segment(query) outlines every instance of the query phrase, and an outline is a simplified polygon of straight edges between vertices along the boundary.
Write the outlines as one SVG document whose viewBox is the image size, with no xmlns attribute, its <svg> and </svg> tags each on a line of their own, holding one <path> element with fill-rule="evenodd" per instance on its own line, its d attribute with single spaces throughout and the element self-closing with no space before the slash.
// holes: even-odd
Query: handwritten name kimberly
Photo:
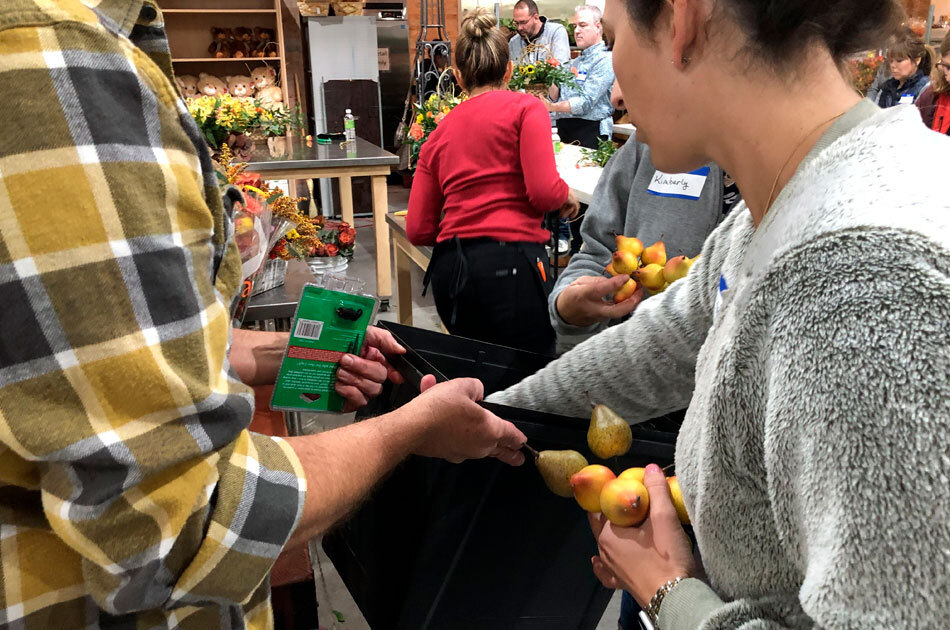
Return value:
<svg viewBox="0 0 950 630">
<path fill-rule="evenodd" d="M 690 184 L 689 179 L 681 176 L 677 177 L 672 176 L 656 171 L 654 177 L 652 184 L 667 187 L 676 187 L 680 188 L 685 192 L 689 190 Z"/>
</svg>

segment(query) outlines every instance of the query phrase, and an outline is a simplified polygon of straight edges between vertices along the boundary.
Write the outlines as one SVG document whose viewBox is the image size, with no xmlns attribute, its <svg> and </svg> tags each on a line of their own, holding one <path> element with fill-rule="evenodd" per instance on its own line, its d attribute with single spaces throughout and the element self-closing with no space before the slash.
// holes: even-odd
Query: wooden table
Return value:
<svg viewBox="0 0 950 630">
<path fill-rule="evenodd" d="M 352 191 L 352 177 L 371 177 L 376 245 L 376 278 L 377 294 L 385 309 L 392 294 L 391 280 L 392 276 L 389 241 L 385 220 L 388 210 L 386 179 L 394 165 L 398 164 L 398 157 L 361 138 L 357 138 L 355 146 L 347 147 L 341 143 L 323 145 L 315 143 L 310 147 L 295 137 L 284 155 L 272 157 L 265 146 L 252 152 L 247 171 L 259 173 L 264 180 L 283 180 L 325 178 L 338 178 L 340 183 L 341 212 L 343 220 L 353 225 L 354 214 Z"/>
<path fill-rule="evenodd" d="M 406 217 L 388 214 L 386 219 L 393 242 L 396 273 L 396 281 L 395 292 L 397 303 L 397 313 L 399 323 L 411 326 L 413 322 L 412 313 L 412 285 L 411 264 L 415 264 L 424 271 L 426 271 L 434 249 L 427 246 L 418 247 L 410 243 L 406 234 Z"/>
</svg>

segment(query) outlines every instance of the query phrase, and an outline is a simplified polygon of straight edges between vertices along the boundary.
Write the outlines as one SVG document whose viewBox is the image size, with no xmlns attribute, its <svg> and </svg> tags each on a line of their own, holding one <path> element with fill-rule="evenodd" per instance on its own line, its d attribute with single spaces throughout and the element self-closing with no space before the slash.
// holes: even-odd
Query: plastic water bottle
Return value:
<svg viewBox="0 0 950 630">
<path fill-rule="evenodd" d="M 355 117 L 352 113 L 351 109 L 347 108 L 345 111 L 344 122 L 344 133 L 346 142 L 355 142 L 356 138 L 355 121 Z"/>
<path fill-rule="evenodd" d="M 552 128 L 552 139 L 554 151 L 555 154 L 559 154 L 562 148 L 562 143 L 558 133 L 557 128 Z"/>
</svg>

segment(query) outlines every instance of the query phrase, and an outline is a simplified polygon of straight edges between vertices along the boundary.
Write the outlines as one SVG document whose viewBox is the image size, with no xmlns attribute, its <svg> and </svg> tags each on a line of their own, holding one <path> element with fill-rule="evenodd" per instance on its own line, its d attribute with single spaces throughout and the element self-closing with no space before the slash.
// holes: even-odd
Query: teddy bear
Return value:
<svg viewBox="0 0 950 630">
<path fill-rule="evenodd" d="M 200 94 L 211 96 L 225 94 L 228 92 L 226 84 L 219 77 L 203 72 L 198 75 L 197 87 Z"/>
<path fill-rule="evenodd" d="M 270 109 L 278 109 L 282 107 L 283 94 L 281 89 L 276 86 L 276 71 L 272 68 L 266 65 L 254 69 L 251 75 L 251 79 L 257 92 L 257 97 L 263 107 Z"/>
<path fill-rule="evenodd" d="M 242 58 L 251 56 L 252 40 L 253 33 L 251 29 L 246 27 L 239 27 L 234 29 L 234 39 L 232 43 L 232 56 L 235 58 Z"/>
<path fill-rule="evenodd" d="M 253 98 L 255 90 L 255 85 L 250 77 L 239 75 L 225 77 L 228 93 L 237 98 Z"/>
<path fill-rule="evenodd" d="M 193 75 L 181 75 L 176 77 L 176 82 L 182 95 L 185 99 L 189 99 L 199 96 L 198 83 L 198 78 Z"/>
<path fill-rule="evenodd" d="M 268 28 L 254 27 L 254 39 L 258 42 L 253 51 L 252 56 L 257 57 L 278 57 L 278 52 L 275 40 L 275 31 Z"/>
<path fill-rule="evenodd" d="M 208 48 L 209 54 L 215 58 L 228 58 L 232 56 L 233 50 L 232 42 L 234 38 L 232 30 L 228 28 L 211 27 L 212 41 Z"/>
</svg>

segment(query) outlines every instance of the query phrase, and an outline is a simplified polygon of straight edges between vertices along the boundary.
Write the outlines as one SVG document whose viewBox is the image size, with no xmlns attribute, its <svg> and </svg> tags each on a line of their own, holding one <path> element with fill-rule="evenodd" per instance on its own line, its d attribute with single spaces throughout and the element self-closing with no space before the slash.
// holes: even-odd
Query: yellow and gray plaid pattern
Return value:
<svg viewBox="0 0 950 630">
<path fill-rule="evenodd" d="M 14 628 L 264 628 L 272 625 L 267 574 L 301 514 L 305 484 L 300 464 L 285 441 L 247 432 L 254 399 L 231 371 L 227 357 L 230 329 L 229 304 L 240 283 L 240 264 L 208 152 L 173 85 L 167 42 L 156 6 L 141 0 L 3 0 L 0 4 L 0 398 L 0 626 Z"/>
</svg>

